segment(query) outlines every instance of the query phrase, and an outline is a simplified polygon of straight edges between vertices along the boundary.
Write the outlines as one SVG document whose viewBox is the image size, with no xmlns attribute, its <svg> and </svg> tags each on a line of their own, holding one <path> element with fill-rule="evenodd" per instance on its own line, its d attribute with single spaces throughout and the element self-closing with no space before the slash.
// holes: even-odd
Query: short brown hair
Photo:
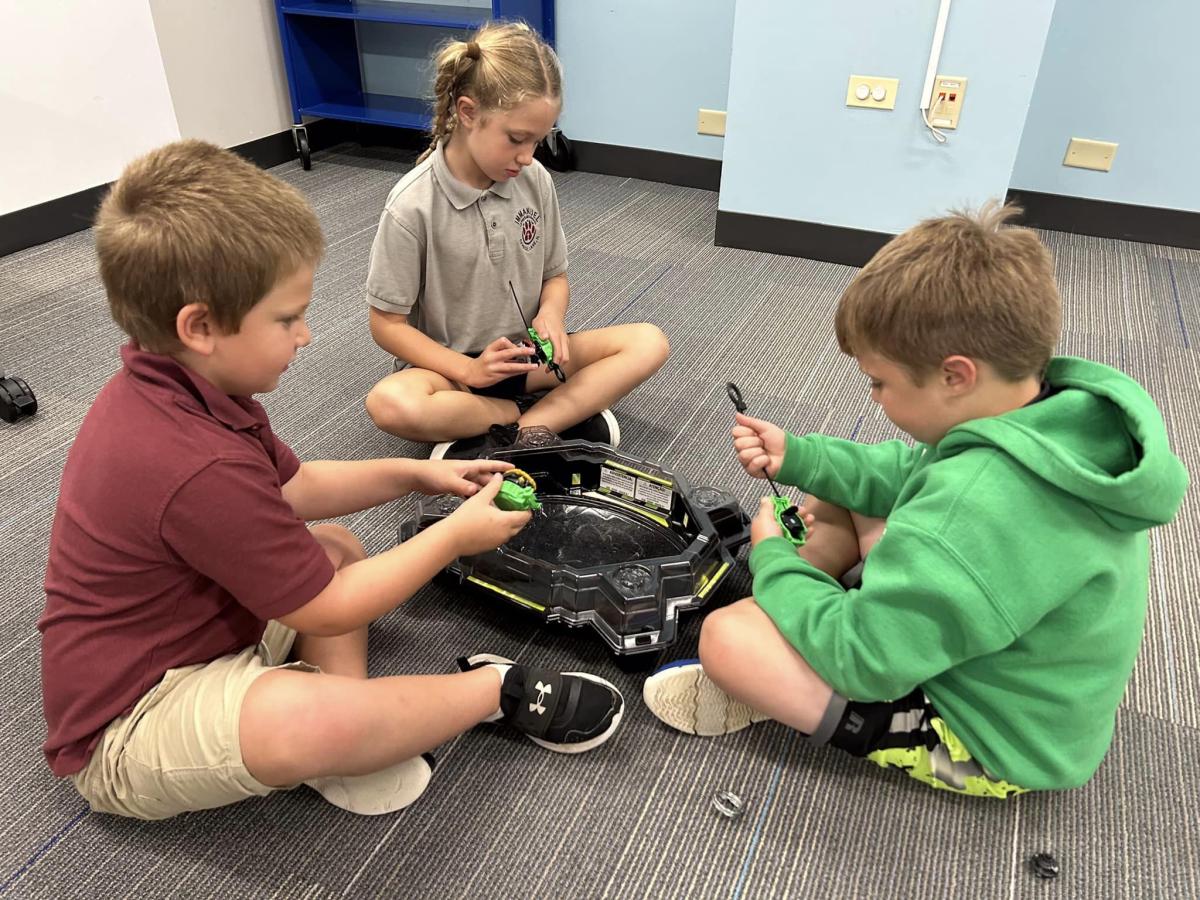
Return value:
<svg viewBox="0 0 1200 900">
<path fill-rule="evenodd" d="M 159 148 L 130 163 L 98 209 L 94 232 L 99 265 L 114 321 L 144 349 L 163 353 L 178 348 L 175 319 L 180 308 L 195 301 L 207 305 L 219 327 L 232 334 L 238 330 L 244 315 L 280 281 L 304 265 L 319 262 L 324 242 L 316 215 L 300 192 L 233 153 L 200 140 L 182 140 Z"/>
<path fill-rule="evenodd" d="M 990 201 L 977 212 L 957 211 L 944 217 L 926 220 L 893 239 L 859 272 L 840 298 L 836 315 L 836 333 L 841 350 L 850 355 L 873 351 L 908 369 L 918 383 L 947 357 L 959 354 L 988 362 L 1002 378 L 1012 381 L 1043 374 L 1059 337 L 1062 305 L 1054 279 L 1051 257 L 1033 230 L 1007 224 L 1022 211 L 1016 206 Z"/>
</svg>

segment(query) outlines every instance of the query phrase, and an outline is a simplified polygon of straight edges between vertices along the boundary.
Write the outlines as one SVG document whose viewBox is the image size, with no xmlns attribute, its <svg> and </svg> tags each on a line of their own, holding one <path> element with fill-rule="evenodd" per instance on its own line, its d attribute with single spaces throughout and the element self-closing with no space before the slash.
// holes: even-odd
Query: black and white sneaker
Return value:
<svg viewBox="0 0 1200 900">
<path fill-rule="evenodd" d="M 476 459 L 486 457 L 497 450 L 507 449 L 516 442 L 519 431 L 517 424 L 505 425 L 496 424 L 491 426 L 484 434 L 437 444 L 431 452 L 431 459 Z"/>
<path fill-rule="evenodd" d="M 559 442 L 558 436 L 543 426 L 533 426 L 526 428 L 518 428 L 517 424 L 505 425 L 492 425 L 487 433 L 478 436 L 437 444 L 431 453 L 431 459 L 477 459 L 490 457 L 499 451 L 508 449 L 546 447 Z"/>
<path fill-rule="evenodd" d="M 581 753 L 602 745 L 616 732 L 622 719 L 624 704 L 623 697 L 615 685 L 597 676 L 581 672 L 559 672 L 515 664 L 505 658 L 490 654 L 479 654 L 457 660 L 463 672 L 491 664 L 509 665 L 501 687 L 500 718 L 496 720 L 510 724 L 540 746 L 559 753 Z"/>
<path fill-rule="evenodd" d="M 606 444 L 614 448 L 620 445 L 620 429 L 616 419 L 609 408 L 604 410 L 561 432 L 560 436 L 563 441 L 572 440 L 584 440 L 595 443 Z"/>
</svg>

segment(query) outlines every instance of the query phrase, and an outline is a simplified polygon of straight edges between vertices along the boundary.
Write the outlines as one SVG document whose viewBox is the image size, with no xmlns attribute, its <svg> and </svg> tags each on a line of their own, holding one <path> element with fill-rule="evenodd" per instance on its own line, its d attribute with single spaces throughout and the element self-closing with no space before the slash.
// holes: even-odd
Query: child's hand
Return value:
<svg viewBox="0 0 1200 900">
<path fill-rule="evenodd" d="M 497 473 L 492 476 L 491 480 L 444 520 L 445 524 L 455 529 L 457 555 L 467 556 L 495 549 L 516 535 L 532 517 L 532 511 L 504 511 L 492 504 L 502 485 L 502 476 Z"/>
<path fill-rule="evenodd" d="M 441 459 L 417 461 L 410 485 L 411 489 L 429 495 L 452 494 L 469 498 L 489 483 L 494 473 L 501 473 L 513 467 L 512 463 L 498 460 L 450 460 Z"/>
<path fill-rule="evenodd" d="M 782 463 L 785 449 L 785 433 L 779 426 L 737 412 L 736 417 L 737 424 L 731 431 L 739 461 L 750 475 L 760 478 L 764 477 L 764 473 L 773 477 L 777 476 Z"/>
<path fill-rule="evenodd" d="M 751 524 L 751 543 L 753 547 L 760 541 L 770 537 L 783 537 L 783 531 L 775 515 L 775 505 L 772 497 L 763 497 L 760 501 L 760 507 Z M 815 522 L 815 516 L 801 505 L 797 510 L 797 514 L 802 518 L 808 530 L 809 537 L 811 537 Z"/>
<path fill-rule="evenodd" d="M 538 363 L 525 361 L 531 354 L 529 346 L 515 344 L 505 336 L 494 341 L 476 358 L 471 361 L 468 371 L 467 385 L 476 388 L 488 387 L 510 377 L 527 373 L 538 369 Z"/>
<path fill-rule="evenodd" d="M 553 315 L 545 314 L 539 314 L 530 323 L 533 329 L 544 339 L 548 339 L 552 342 L 554 350 L 554 362 L 560 365 L 567 363 L 569 359 L 569 339 L 562 319 Z"/>
<path fill-rule="evenodd" d="M 760 505 L 757 513 L 751 523 L 751 543 L 753 547 L 762 540 L 772 537 L 781 537 L 783 532 L 775 516 L 774 504 L 771 497 L 763 497 L 760 501 Z"/>
</svg>

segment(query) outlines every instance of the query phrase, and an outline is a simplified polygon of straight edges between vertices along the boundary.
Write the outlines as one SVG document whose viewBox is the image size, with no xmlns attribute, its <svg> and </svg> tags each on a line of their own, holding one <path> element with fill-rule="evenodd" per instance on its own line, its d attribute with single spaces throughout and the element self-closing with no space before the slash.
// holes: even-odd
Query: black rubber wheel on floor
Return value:
<svg viewBox="0 0 1200 900">
<path fill-rule="evenodd" d="M 304 170 L 311 170 L 312 166 L 310 146 L 305 132 L 302 131 L 297 134 L 297 142 L 302 166 Z"/>
</svg>

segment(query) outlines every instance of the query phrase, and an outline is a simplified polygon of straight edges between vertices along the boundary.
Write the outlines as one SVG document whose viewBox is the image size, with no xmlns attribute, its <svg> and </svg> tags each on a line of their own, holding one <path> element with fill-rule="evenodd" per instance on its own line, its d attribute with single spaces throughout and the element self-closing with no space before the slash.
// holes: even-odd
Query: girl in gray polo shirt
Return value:
<svg viewBox="0 0 1200 900">
<path fill-rule="evenodd" d="M 553 50 L 524 23 L 488 23 L 466 41 L 448 42 L 436 56 L 433 139 L 428 150 L 390 192 L 372 249 L 367 288 L 372 338 L 396 358 L 395 369 L 366 396 L 367 410 L 379 428 L 407 439 L 437 443 L 433 457 L 471 458 L 520 442 L 523 430 L 540 427 L 562 436 L 618 445 L 620 428 L 608 407 L 651 376 L 668 358 L 667 338 L 655 325 L 641 323 L 568 333 L 565 322 L 569 299 L 566 246 L 553 180 L 532 154 L 561 112 L 561 69 Z M 526 323 L 551 342 L 558 373 L 534 360 Z"/>
</svg>

